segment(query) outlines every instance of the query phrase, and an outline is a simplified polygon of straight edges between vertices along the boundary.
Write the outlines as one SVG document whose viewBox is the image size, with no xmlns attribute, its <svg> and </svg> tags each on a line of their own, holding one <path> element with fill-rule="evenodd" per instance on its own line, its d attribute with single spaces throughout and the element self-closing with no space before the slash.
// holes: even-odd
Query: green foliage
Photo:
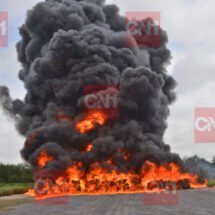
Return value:
<svg viewBox="0 0 215 215">
<path fill-rule="evenodd" d="M 10 183 L 8 184 L 4 183 L 0 183 L 0 196 L 4 196 L 16 194 L 21 194 L 27 192 L 28 190 L 29 189 L 33 187 L 33 183 Z"/>
<path fill-rule="evenodd" d="M 0 163 L 0 183 L 22 183 L 33 182 L 33 171 L 31 167 L 29 165 L 25 164 L 11 165 L 13 164 L 6 164 Z"/>
<path fill-rule="evenodd" d="M 215 185 L 215 180 L 208 180 L 208 187 L 214 187 Z"/>
</svg>

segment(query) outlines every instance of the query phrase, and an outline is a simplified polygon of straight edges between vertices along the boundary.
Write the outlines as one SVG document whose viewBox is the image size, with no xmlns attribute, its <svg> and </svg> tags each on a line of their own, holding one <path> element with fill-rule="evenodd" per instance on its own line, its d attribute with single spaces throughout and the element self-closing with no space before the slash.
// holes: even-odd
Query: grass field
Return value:
<svg viewBox="0 0 215 215">
<path fill-rule="evenodd" d="M 20 194 L 25 193 L 28 189 L 33 187 L 33 184 L 31 183 L 11 183 L 7 184 L 3 183 L 0 183 L 0 196 L 4 196 L 16 194 Z"/>
<path fill-rule="evenodd" d="M 208 187 L 212 187 L 215 186 L 215 180 L 209 180 L 208 183 Z"/>
</svg>

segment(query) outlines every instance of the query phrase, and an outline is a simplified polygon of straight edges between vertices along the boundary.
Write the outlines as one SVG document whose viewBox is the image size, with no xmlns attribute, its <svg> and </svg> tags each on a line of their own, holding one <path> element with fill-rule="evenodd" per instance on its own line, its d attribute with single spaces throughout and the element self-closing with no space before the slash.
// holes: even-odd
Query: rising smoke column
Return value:
<svg viewBox="0 0 215 215">
<path fill-rule="evenodd" d="M 27 138 L 24 147 L 21 152 L 23 158 L 35 167 L 37 166 L 37 159 L 43 150 L 55 158 L 47 164 L 47 168 L 53 168 L 64 170 L 69 167 L 72 163 L 81 161 L 84 165 L 83 167 L 86 171 L 91 163 L 99 162 L 104 168 L 108 168 L 107 159 L 112 158 L 112 167 L 123 172 L 133 169 L 138 173 L 146 160 L 159 164 L 163 164 L 173 162 L 182 166 L 182 162 L 177 154 L 171 153 L 170 146 L 164 143 L 163 136 L 167 125 L 166 121 L 169 114 L 169 106 L 175 99 L 174 89 L 176 84 L 174 80 L 166 71 L 166 67 L 170 59 L 170 51 L 166 48 L 167 38 L 166 32 L 161 29 L 161 42 L 159 48 L 126 48 L 125 43 L 126 19 L 119 15 L 119 9 L 114 5 L 105 5 L 103 1 L 97 0 L 47 0 L 38 4 L 28 12 L 26 21 L 20 29 L 21 41 L 17 44 L 18 58 L 22 65 L 19 76 L 27 91 L 24 101 L 18 100 L 13 101 L 13 113 L 19 115 L 21 119 L 17 125 L 19 132 Z M 82 134 L 75 129 L 75 123 L 83 116 L 84 111 L 80 104 L 83 97 L 83 89 L 85 85 L 115 85 L 119 86 L 120 115 L 118 121 L 108 121 L 105 125 L 96 127 L 93 131 Z M 92 143 L 93 149 L 86 153 L 82 153 L 88 143 Z M 129 152 L 129 159 L 124 159 L 122 151 Z M 135 38 L 130 38 L 132 42 L 136 43 Z M 58 120 L 63 116 L 63 120 Z"/>
<path fill-rule="evenodd" d="M 12 114 L 13 112 L 12 107 L 13 109 L 12 100 L 10 96 L 9 89 L 5 86 L 1 86 L 0 84 L 0 105 L 3 110 L 4 110 L 6 114 Z"/>
</svg>

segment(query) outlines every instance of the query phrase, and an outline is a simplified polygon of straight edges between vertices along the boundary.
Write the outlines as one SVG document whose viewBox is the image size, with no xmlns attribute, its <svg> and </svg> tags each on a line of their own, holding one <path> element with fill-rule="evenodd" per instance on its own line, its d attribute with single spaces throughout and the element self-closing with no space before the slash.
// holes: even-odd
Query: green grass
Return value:
<svg viewBox="0 0 215 215">
<path fill-rule="evenodd" d="M 4 183 L 0 183 L 0 196 L 4 196 L 16 194 L 20 194 L 25 193 L 28 189 L 33 187 L 33 184 L 31 183 L 10 183 L 6 184 Z"/>
<path fill-rule="evenodd" d="M 215 186 L 215 180 L 208 180 L 208 187 L 211 187 Z"/>
<path fill-rule="evenodd" d="M 19 205 L 28 203 L 32 202 L 32 199 L 26 198 L 22 199 L 10 200 L 0 200 L 0 211 L 2 211 L 10 209 L 10 207 L 16 206 Z"/>
</svg>

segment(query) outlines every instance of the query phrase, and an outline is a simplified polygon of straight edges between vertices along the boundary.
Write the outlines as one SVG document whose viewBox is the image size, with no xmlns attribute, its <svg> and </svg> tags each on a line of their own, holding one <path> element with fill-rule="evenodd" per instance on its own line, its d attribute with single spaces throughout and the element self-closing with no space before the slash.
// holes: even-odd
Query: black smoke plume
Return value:
<svg viewBox="0 0 215 215">
<path fill-rule="evenodd" d="M 1 86 L 0 84 L 0 106 L 2 110 L 3 110 L 6 115 L 10 116 L 10 118 L 13 118 L 16 122 L 18 119 L 18 117 L 14 114 L 12 100 L 8 87 L 4 86 Z"/>
<path fill-rule="evenodd" d="M 161 29 L 161 36 L 160 46 L 156 48 L 148 47 L 138 48 L 138 43 L 134 38 L 130 37 L 131 42 L 137 44 L 134 48 L 127 48 L 125 44 L 126 18 L 120 16 L 118 7 L 114 5 L 105 5 L 104 1 L 96 0 L 47 0 L 38 4 L 28 12 L 24 25 L 20 28 L 21 40 L 17 45 L 18 58 L 22 65 L 19 76 L 27 91 L 24 101 L 18 100 L 13 101 L 13 113 L 19 115 L 21 119 L 17 127 L 20 133 L 27 137 L 24 147 L 21 152 L 23 158 L 35 167 L 38 155 L 44 149 L 56 159 L 48 163 L 47 167 L 64 170 L 74 162 L 81 161 L 84 165 L 86 172 L 90 163 L 97 162 L 106 167 L 106 162 L 111 156 L 115 169 L 125 172 L 133 168 L 137 173 L 147 159 L 157 164 L 173 162 L 182 166 L 182 161 L 178 155 L 170 151 L 170 146 L 164 143 L 163 138 L 167 125 L 166 121 L 169 114 L 169 106 L 175 99 L 174 89 L 176 85 L 175 81 L 167 72 L 166 67 L 171 57 L 170 52 L 166 46 L 168 40 L 166 32 Z M 119 96 L 120 110 L 119 119 L 115 121 L 109 121 L 104 125 L 84 134 L 80 134 L 75 128 L 75 122 L 85 113 L 79 104 L 83 96 L 83 89 L 85 85 L 119 85 Z M 93 151 L 81 153 L 88 143 L 93 143 Z M 72 120 L 57 120 L 58 113 L 62 113 Z M 119 148 L 130 153 L 129 160 L 125 160 Z"/>
</svg>

